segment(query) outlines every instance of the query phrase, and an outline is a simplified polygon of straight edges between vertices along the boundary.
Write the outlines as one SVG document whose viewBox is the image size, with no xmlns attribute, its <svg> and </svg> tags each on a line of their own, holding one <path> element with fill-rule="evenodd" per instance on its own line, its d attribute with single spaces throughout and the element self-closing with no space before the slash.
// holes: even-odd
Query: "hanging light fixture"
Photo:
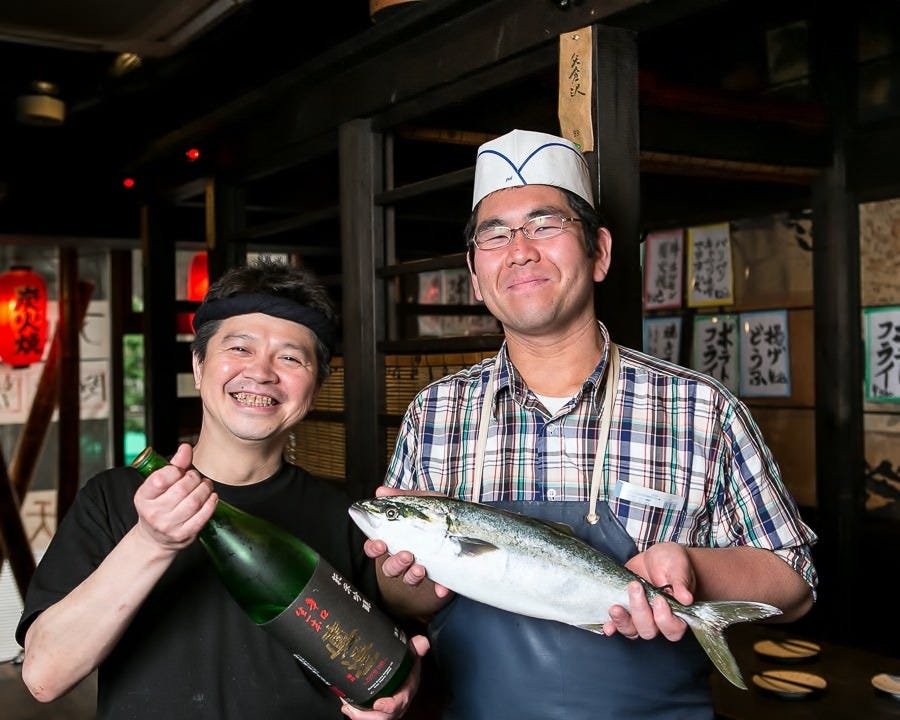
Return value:
<svg viewBox="0 0 900 720">
<path fill-rule="evenodd" d="M 66 116 L 66 106 L 64 101 L 58 97 L 59 89 L 55 83 L 44 81 L 36 81 L 31 84 L 28 93 L 18 96 L 16 105 L 17 111 L 16 117 L 19 123 L 27 125 L 48 127 L 62 125 Z"/>
<path fill-rule="evenodd" d="M 13 266 L 10 270 L 0 276 L 0 360 L 14 368 L 23 368 L 39 361 L 42 357 L 47 335 L 47 294 L 46 285 L 42 277 L 26 266 Z"/>
</svg>

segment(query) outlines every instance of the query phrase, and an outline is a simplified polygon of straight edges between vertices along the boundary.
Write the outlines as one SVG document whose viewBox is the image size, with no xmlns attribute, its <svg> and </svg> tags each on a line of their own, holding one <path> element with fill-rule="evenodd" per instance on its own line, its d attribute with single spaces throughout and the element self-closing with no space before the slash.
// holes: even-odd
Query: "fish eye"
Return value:
<svg viewBox="0 0 900 720">
<path fill-rule="evenodd" d="M 399 515 L 399 511 L 395 508 L 391 507 L 386 510 L 385 515 L 388 520 L 393 520 L 397 519 Z"/>
</svg>

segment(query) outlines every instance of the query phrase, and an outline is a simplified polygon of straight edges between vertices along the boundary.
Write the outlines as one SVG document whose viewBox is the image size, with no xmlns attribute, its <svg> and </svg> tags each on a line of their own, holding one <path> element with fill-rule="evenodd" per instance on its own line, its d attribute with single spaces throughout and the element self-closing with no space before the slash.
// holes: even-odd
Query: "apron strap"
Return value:
<svg viewBox="0 0 900 720">
<path fill-rule="evenodd" d="M 602 470 L 605 458 L 611 422 L 612 412 L 617 392 L 619 376 L 619 354 L 616 344 L 609 342 L 609 356 L 606 371 L 607 378 L 600 420 L 600 425 L 597 443 L 597 451 L 595 456 L 591 483 L 589 511 L 585 518 L 589 524 L 596 524 L 600 518 L 596 510 L 603 475 Z"/>
<path fill-rule="evenodd" d="M 479 422 L 479 429 L 477 438 L 472 497 L 472 501 L 480 503 L 482 483 L 484 456 L 492 408 L 493 398 L 500 361 L 500 353 L 498 353 L 488 379 L 488 382 L 483 400 Z"/>
<path fill-rule="evenodd" d="M 585 519 L 591 524 L 598 522 L 599 516 L 596 511 L 602 477 L 602 467 L 604 463 L 613 407 L 618 386 L 619 366 L 619 353 L 615 343 L 609 342 L 609 356 L 605 373 L 607 378 L 601 415 L 597 447 L 592 473 L 589 511 Z M 473 502 L 480 502 L 483 476 L 484 458 L 497 374 L 500 361 L 499 352 L 489 377 L 482 404 L 476 447 L 475 468 L 472 497 Z"/>
</svg>

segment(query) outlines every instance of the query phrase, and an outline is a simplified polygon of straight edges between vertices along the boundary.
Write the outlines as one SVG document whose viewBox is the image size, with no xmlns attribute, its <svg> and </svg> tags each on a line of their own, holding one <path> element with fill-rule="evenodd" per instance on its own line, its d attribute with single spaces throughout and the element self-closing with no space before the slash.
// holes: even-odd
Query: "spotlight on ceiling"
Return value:
<svg viewBox="0 0 900 720">
<path fill-rule="evenodd" d="M 127 52 L 122 52 L 117 55 L 114 60 L 110 69 L 110 74 L 116 77 L 121 77 L 138 69 L 142 64 L 142 60 L 141 56 L 135 53 Z"/>
</svg>

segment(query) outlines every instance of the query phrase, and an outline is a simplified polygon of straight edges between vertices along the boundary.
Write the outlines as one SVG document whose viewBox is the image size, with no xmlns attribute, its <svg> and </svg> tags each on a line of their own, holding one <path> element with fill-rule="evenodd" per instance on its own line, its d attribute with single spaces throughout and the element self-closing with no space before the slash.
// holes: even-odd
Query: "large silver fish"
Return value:
<svg viewBox="0 0 900 720">
<path fill-rule="evenodd" d="M 358 501 L 348 510 L 353 520 L 368 537 L 384 540 L 392 554 L 404 549 L 412 552 L 432 580 L 466 597 L 504 610 L 538 618 L 558 621 L 599 633 L 613 604 L 629 607 L 626 585 L 635 578 L 641 582 L 650 600 L 662 594 L 675 615 L 686 622 L 716 667 L 735 686 L 746 689 L 739 667 L 728 646 L 723 630 L 734 623 L 756 620 L 780 614 L 780 609 L 764 603 L 744 601 L 698 601 L 687 607 L 606 555 L 556 525 L 488 506 L 442 496 L 397 495 Z"/>
</svg>

